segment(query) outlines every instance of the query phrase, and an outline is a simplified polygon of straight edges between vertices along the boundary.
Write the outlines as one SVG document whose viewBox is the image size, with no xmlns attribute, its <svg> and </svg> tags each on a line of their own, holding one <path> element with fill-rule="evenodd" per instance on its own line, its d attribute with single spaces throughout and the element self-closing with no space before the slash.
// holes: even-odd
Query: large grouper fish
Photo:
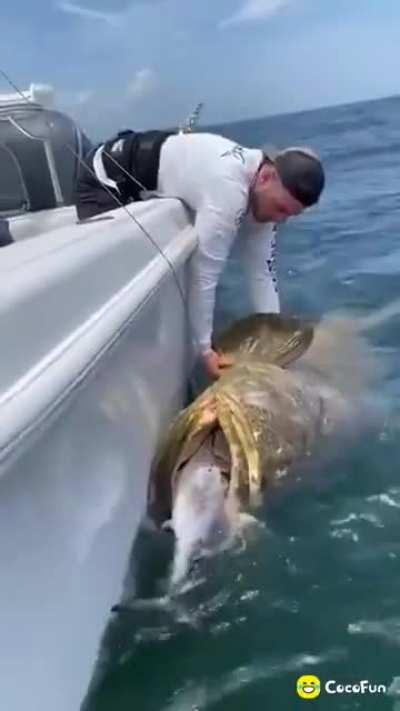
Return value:
<svg viewBox="0 0 400 711">
<path fill-rule="evenodd" d="M 356 389 L 363 379 L 360 375 L 359 341 L 340 320 L 337 325 L 318 323 L 278 314 L 254 314 L 235 323 L 215 340 L 214 347 L 230 364 L 219 379 L 211 385 L 177 416 L 168 429 L 154 460 L 149 483 L 148 512 L 158 526 L 171 528 L 175 535 L 175 549 L 171 578 L 172 586 L 177 586 L 186 577 L 193 558 L 233 538 L 261 500 L 263 491 L 271 481 L 300 459 L 310 454 L 318 441 L 331 435 L 337 425 L 350 418 L 349 389 Z M 348 377 L 338 378 L 338 371 L 348 368 Z"/>
</svg>

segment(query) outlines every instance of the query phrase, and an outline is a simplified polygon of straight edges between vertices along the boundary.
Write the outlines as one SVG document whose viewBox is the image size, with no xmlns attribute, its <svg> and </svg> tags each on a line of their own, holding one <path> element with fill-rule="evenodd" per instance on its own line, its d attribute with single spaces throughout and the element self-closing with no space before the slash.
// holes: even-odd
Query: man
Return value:
<svg viewBox="0 0 400 711">
<path fill-rule="evenodd" d="M 141 198 L 141 189 L 156 190 L 162 196 L 179 198 L 196 212 L 195 225 L 199 245 L 192 258 L 189 288 L 189 313 L 194 348 L 201 357 L 208 375 L 217 379 L 226 364 L 212 348 L 212 334 L 216 287 L 238 232 L 242 233 L 244 259 L 247 265 L 253 309 L 259 312 L 278 312 L 280 308 L 274 260 L 276 226 L 318 202 L 325 181 L 323 167 L 318 157 L 307 148 L 289 148 L 276 154 L 243 147 L 219 135 L 203 133 L 187 133 L 173 134 L 157 131 L 142 133 L 124 132 L 88 153 L 86 161 L 92 172 L 82 168 L 77 187 L 77 209 L 79 218 L 83 219 Z"/>
</svg>

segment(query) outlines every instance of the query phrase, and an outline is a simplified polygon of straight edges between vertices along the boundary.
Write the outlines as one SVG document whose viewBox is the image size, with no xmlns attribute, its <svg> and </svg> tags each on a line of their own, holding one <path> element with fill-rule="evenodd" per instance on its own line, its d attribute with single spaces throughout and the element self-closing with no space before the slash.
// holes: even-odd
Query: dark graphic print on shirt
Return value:
<svg viewBox="0 0 400 711">
<path fill-rule="evenodd" d="M 271 253 L 270 257 L 266 261 L 268 270 L 272 280 L 274 287 L 276 293 L 278 293 L 277 273 L 276 262 L 276 228 L 274 228 L 274 233 L 271 242 Z"/>
<path fill-rule="evenodd" d="M 237 144 L 222 154 L 221 153 L 221 158 L 231 156 L 239 160 L 245 165 L 244 148 L 238 144 Z"/>
</svg>

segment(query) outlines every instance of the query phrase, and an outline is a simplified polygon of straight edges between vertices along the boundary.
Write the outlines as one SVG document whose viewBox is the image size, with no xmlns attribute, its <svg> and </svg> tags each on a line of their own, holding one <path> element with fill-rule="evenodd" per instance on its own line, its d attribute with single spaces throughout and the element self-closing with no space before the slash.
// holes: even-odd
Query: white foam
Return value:
<svg viewBox="0 0 400 711">
<path fill-rule="evenodd" d="M 183 689 L 175 692 L 174 697 L 170 703 L 161 710 L 163 711 L 187 711 L 191 710 L 200 711 L 220 702 L 228 696 L 253 683 L 263 679 L 277 678 L 288 673 L 293 673 L 313 666 L 320 667 L 323 663 L 339 661 L 347 657 L 347 651 L 340 649 L 333 649 L 320 655 L 300 654 L 285 660 L 279 660 L 263 659 L 249 665 L 239 667 L 223 675 L 214 682 L 198 684 L 191 682 Z"/>
<path fill-rule="evenodd" d="M 352 531 L 352 529 L 348 528 L 342 528 L 340 529 L 336 529 L 332 531 L 330 535 L 332 538 L 336 538 L 340 539 L 345 538 L 349 539 L 356 543 L 360 542 L 359 541 L 359 537 L 358 534 Z"/>
<path fill-rule="evenodd" d="M 363 513 L 357 514 L 353 512 L 346 517 L 342 519 L 331 520 L 330 525 L 333 526 L 341 526 L 352 522 L 364 521 L 369 523 L 376 527 L 381 528 L 385 527 L 381 521 L 376 515 L 367 513 Z"/>
<path fill-rule="evenodd" d="M 389 696 L 396 697 L 400 698 L 400 677 L 394 677 L 388 689 L 387 693 Z"/>
<path fill-rule="evenodd" d="M 392 496 L 386 493 L 377 495 L 371 496 L 367 498 L 367 501 L 372 502 L 378 502 L 394 508 L 400 508 L 400 502 L 396 501 Z M 398 493 L 398 491 L 394 489 L 393 493 Z"/>
<path fill-rule="evenodd" d="M 397 646 L 400 646 L 400 618 L 389 618 L 385 620 L 362 620 L 348 624 L 348 634 L 359 634 L 380 637 Z"/>
</svg>

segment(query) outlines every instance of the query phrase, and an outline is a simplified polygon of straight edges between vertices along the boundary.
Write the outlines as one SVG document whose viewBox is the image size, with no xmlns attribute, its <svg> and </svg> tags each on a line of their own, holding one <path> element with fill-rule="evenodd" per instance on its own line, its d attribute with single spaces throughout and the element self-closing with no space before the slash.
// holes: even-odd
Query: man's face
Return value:
<svg viewBox="0 0 400 711">
<path fill-rule="evenodd" d="M 305 208 L 299 201 L 294 198 L 288 190 L 284 187 L 274 166 L 268 164 L 261 166 L 254 183 L 250 190 L 250 208 L 254 218 L 258 222 L 262 223 L 267 222 L 281 223 L 286 221 L 290 217 L 301 214 Z"/>
</svg>

